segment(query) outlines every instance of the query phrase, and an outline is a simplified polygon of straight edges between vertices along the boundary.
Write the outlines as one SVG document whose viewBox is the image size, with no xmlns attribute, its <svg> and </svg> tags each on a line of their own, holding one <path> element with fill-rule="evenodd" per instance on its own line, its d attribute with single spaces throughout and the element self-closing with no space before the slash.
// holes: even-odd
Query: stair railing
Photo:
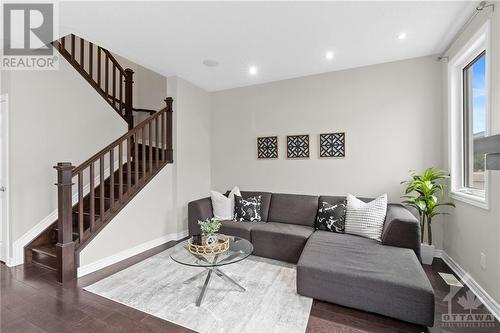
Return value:
<svg viewBox="0 0 500 333">
<path fill-rule="evenodd" d="M 73 34 L 69 34 L 52 43 L 60 53 L 96 90 L 116 111 L 128 124 L 129 130 L 133 128 L 134 124 L 133 117 L 133 70 L 129 68 L 124 69 L 112 54 L 107 50 Z"/>
<path fill-rule="evenodd" d="M 57 170 L 58 204 L 58 242 L 56 246 L 58 281 L 62 283 L 73 280 L 76 276 L 75 251 L 79 251 L 156 175 L 166 164 L 173 163 L 173 139 L 172 98 L 168 97 L 165 101 L 166 107 L 150 116 L 122 136 L 77 167 L 68 162 L 62 162 L 53 167 Z M 77 213 L 78 221 L 73 221 L 73 212 Z M 74 196 L 78 199 L 77 205 L 73 206 Z M 78 234 L 77 242 L 73 240 L 73 234 Z M 89 208 L 88 215 L 84 213 L 85 208 Z M 90 199 L 85 203 L 85 197 Z M 141 175 L 138 169 L 142 169 Z M 95 193 L 98 186 L 99 191 Z"/>
</svg>

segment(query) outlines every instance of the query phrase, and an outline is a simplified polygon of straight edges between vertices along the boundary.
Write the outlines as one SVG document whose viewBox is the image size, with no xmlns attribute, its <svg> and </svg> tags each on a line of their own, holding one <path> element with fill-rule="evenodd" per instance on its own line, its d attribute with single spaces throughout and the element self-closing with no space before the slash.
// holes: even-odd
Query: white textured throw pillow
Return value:
<svg viewBox="0 0 500 333">
<path fill-rule="evenodd" d="M 357 235 L 364 237 L 381 241 L 381 237 L 387 209 L 387 195 L 385 194 L 370 202 L 366 203 L 356 198 L 355 196 L 348 194 L 347 197 L 346 216 L 345 225 L 345 233 Z"/>
<path fill-rule="evenodd" d="M 218 218 L 222 220 L 233 220 L 234 216 L 235 195 L 242 196 L 239 189 L 236 185 L 230 192 L 228 197 L 219 192 L 215 191 L 210 191 L 210 193 L 214 217 Z"/>
</svg>

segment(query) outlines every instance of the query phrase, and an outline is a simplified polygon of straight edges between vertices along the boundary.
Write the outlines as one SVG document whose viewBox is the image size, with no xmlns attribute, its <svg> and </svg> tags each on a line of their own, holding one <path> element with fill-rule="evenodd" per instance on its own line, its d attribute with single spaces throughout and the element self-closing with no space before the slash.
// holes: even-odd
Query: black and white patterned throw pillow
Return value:
<svg viewBox="0 0 500 333">
<path fill-rule="evenodd" d="M 321 202 L 318 212 L 316 222 L 316 229 L 340 233 L 344 233 L 345 227 L 346 205 L 346 200 L 341 200 L 332 204 L 325 202 Z"/>
<path fill-rule="evenodd" d="M 251 197 L 244 199 L 240 196 L 235 195 L 235 202 L 234 221 L 258 222 L 262 221 L 261 220 L 261 195 Z"/>
</svg>

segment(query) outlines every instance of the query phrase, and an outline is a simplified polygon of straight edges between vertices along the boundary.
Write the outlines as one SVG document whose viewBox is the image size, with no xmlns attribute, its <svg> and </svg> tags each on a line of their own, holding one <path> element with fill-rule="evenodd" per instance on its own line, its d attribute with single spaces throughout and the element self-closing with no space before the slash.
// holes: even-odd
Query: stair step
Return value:
<svg viewBox="0 0 500 333">
<path fill-rule="evenodd" d="M 56 249 L 55 244 L 44 244 L 46 245 L 41 245 L 33 247 L 31 251 L 39 253 L 49 256 L 56 258 Z"/>
<path fill-rule="evenodd" d="M 115 194 L 114 192 L 115 200 L 118 198 L 119 190 L 119 184 L 118 180 L 115 180 L 114 184 Z M 123 188 L 122 193 L 124 193 L 128 190 L 127 179 L 125 176 L 123 179 L 122 190 Z M 106 181 L 105 184 L 105 194 L 108 195 L 109 195 L 110 191 L 110 187 L 111 185 L 109 181 Z M 134 186 L 135 184 L 135 178 L 133 175 L 131 178 L 131 185 Z M 139 177 L 139 181 L 141 180 Z"/>
<path fill-rule="evenodd" d="M 90 220 L 90 211 L 88 211 L 84 209 L 83 213 L 84 219 L 84 225 L 86 221 L 87 223 L 87 218 L 89 222 Z M 73 223 L 78 223 L 78 216 L 79 214 L 78 209 L 74 209 L 76 210 L 73 210 Z M 100 216 L 100 210 L 96 209 L 95 209 L 94 213 L 95 219 L 96 221 Z"/>
<path fill-rule="evenodd" d="M 44 264 L 40 262 L 34 261 L 32 258 L 32 264 L 37 265 L 35 266 L 39 266 L 45 269 L 48 269 L 52 271 L 57 271 L 57 269 L 54 265 L 54 267 Z"/>
<path fill-rule="evenodd" d="M 100 192 L 99 188 L 97 188 L 94 195 L 94 206 L 96 210 L 100 210 Z M 83 201 L 84 211 L 90 212 L 90 196 L 87 196 Z M 105 190 L 104 200 L 104 204 L 105 210 L 109 209 L 111 201 L 107 194 Z M 78 205 L 74 208 L 74 212 L 78 212 Z"/>
<path fill-rule="evenodd" d="M 128 171 L 125 169 L 124 171 L 123 169 L 123 174 L 122 178 L 124 182 L 124 184 L 127 178 Z M 140 166 L 137 172 L 138 172 L 139 179 L 140 178 L 142 178 L 143 174 L 142 167 Z M 117 171 L 114 176 L 114 180 L 116 184 L 119 180 L 119 174 Z M 131 178 L 134 179 L 135 175 L 135 171 L 132 167 L 131 172 Z M 109 183 L 109 178 L 105 181 L 108 181 Z"/>
<path fill-rule="evenodd" d="M 57 266 L 56 249 L 56 244 L 46 244 L 42 245 L 38 245 L 31 248 L 31 255 L 32 263 L 52 270 L 55 270 Z"/>
</svg>

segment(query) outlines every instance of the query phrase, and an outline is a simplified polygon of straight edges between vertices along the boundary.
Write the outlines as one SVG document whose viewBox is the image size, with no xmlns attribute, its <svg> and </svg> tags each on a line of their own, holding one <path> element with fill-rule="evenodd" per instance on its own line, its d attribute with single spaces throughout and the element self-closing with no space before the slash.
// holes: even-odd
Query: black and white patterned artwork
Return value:
<svg viewBox="0 0 500 333">
<path fill-rule="evenodd" d="M 309 135 L 291 135 L 287 137 L 287 158 L 292 159 L 298 159 L 309 158 L 310 153 L 309 144 Z"/>
<path fill-rule="evenodd" d="M 269 136 L 267 137 L 258 137 L 257 140 L 257 155 L 258 159 L 274 159 L 278 158 L 278 137 L 276 136 Z"/>
<path fill-rule="evenodd" d="M 320 134 L 319 147 L 319 158 L 340 158 L 345 157 L 345 133 L 330 133 Z"/>
</svg>

